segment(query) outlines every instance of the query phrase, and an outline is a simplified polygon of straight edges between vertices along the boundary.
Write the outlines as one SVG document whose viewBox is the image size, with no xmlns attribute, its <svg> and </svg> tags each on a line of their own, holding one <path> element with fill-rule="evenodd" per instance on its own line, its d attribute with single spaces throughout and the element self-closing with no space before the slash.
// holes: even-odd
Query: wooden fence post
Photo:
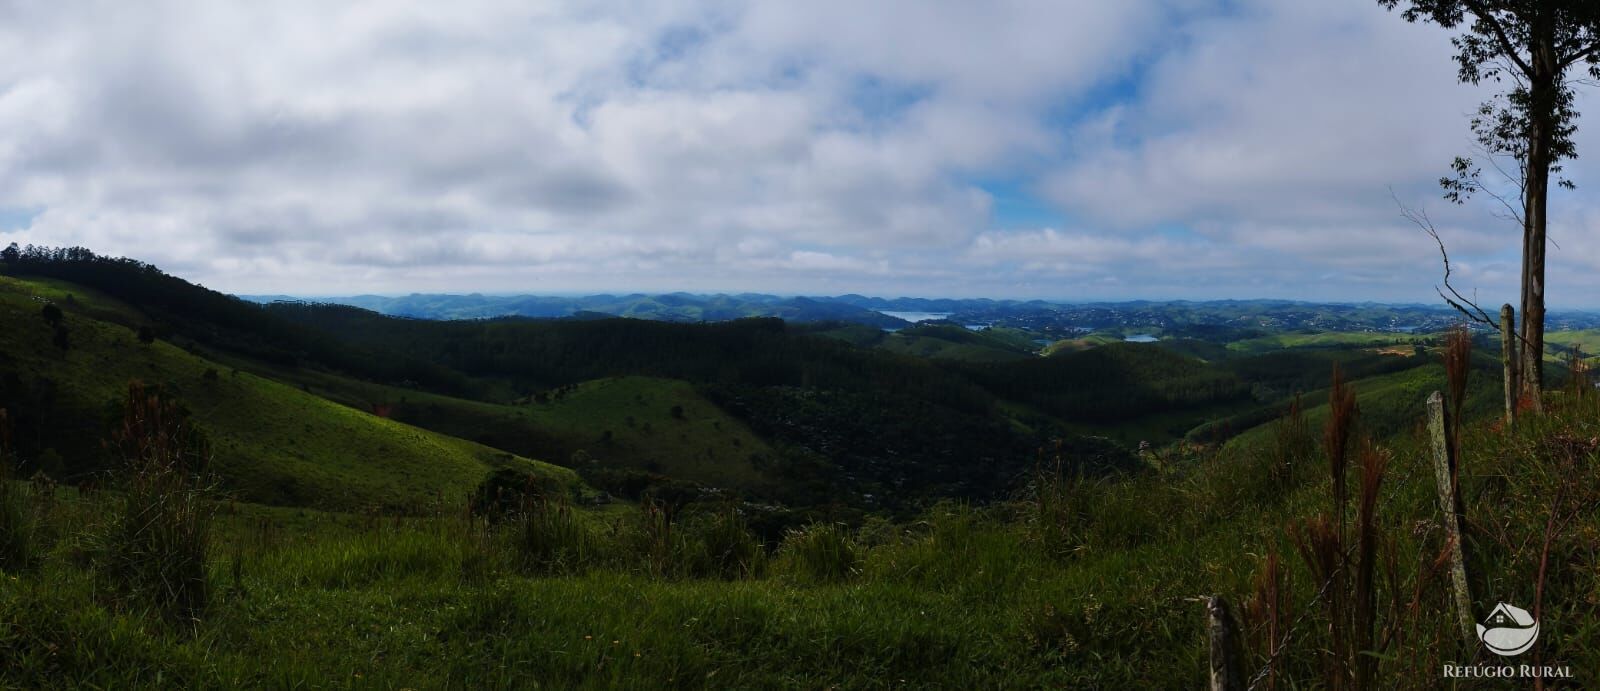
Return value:
<svg viewBox="0 0 1600 691">
<path fill-rule="evenodd" d="M 1205 598 L 1208 623 L 1210 668 L 1209 673 L 1209 691 L 1245 691 L 1239 650 L 1238 629 L 1225 601 L 1219 594 Z"/>
<path fill-rule="evenodd" d="M 1428 423 L 1431 440 L 1432 453 L 1443 523 L 1451 556 L 1451 577 L 1456 607 L 1465 642 L 1470 642 L 1475 636 L 1474 620 L 1465 564 L 1460 522 L 1460 506 L 1454 479 L 1455 460 L 1452 456 L 1452 446 L 1448 435 L 1442 394 L 1435 390 L 1427 400 Z"/>
<path fill-rule="evenodd" d="M 1500 311 L 1501 344 L 1502 351 L 1501 356 L 1504 375 L 1505 423 L 1508 428 L 1515 424 L 1520 387 L 1517 368 L 1517 355 L 1514 308 L 1509 304 L 1504 304 Z"/>
</svg>

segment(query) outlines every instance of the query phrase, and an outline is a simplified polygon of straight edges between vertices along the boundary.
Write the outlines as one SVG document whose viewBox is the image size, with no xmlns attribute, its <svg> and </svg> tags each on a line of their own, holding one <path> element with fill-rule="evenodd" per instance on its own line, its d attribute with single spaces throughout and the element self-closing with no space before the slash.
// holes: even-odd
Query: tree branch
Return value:
<svg viewBox="0 0 1600 691">
<path fill-rule="evenodd" d="M 1560 62 L 1560 69 L 1562 70 L 1586 59 L 1600 52 L 1600 41 L 1598 41 L 1575 53 L 1567 59 Z"/>
<path fill-rule="evenodd" d="M 1498 41 L 1504 54 L 1516 64 L 1519 69 L 1531 79 L 1535 74 L 1531 66 L 1520 57 L 1497 18 L 1479 2 L 1472 0 L 1466 0 L 1463 4 L 1483 23 L 1490 28 Z"/>
<path fill-rule="evenodd" d="M 1443 288 L 1436 287 L 1436 292 L 1452 307 L 1472 321 L 1484 324 L 1499 332 L 1500 327 L 1497 320 L 1491 318 L 1489 314 L 1474 301 L 1463 296 L 1450 282 L 1452 269 L 1446 248 L 1435 226 L 1425 212 L 1414 210 L 1404 205 L 1391 188 L 1391 195 L 1401 210 L 1402 216 L 1419 227 L 1435 241 L 1440 251 L 1444 269 Z"/>
</svg>

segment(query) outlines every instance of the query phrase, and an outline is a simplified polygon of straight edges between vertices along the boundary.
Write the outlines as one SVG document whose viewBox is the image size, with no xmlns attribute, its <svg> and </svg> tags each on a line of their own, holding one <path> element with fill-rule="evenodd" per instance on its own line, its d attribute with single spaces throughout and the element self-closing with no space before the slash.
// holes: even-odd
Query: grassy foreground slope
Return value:
<svg viewBox="0 0 1600 691">
<path fill-rule="evenodd" d="M 586 545 L 581 557 L 541 571 L 519 566 L 523 532 L 483 533 L 473 524 L 451 518 L 369 523 L 321 515 L 262 532 L 258 515 L 221 517 L 239 551 L 213 557 L 213 607 L 194 627 L 168 627 L 96 599 L 92 577 L 70 559 L 73 535 L 95 532 L 96 499 L 58 501 L 50 511 L 65 539 L 38 572 L 20 573 L 0 595 L 0 683 L 22 686 L 504 688 L 1198 688 L 1206 679 L 1206 626 L 1198 595 L 1220 593 L 1235 603 L 1243 631 L 1246 674 L 1268 669 L 1280 688 L 1325 688 L 1330 625 L 1324 581 L 1298 554 L 1293 536 L 1332 510 L 1327 458 L 1318 448 L 1319 426 L 1311 422 L 1300 439 L 1243 437 L 1217 453 L 1164 459 L 1162 470 L 1116 481 L 1037 485 L 1034 497 L 981 510 L 942 505 L 914 523 L 847 530 L 822 526 L 790 534 L 762 567 L 729 578 L 690 568 L 695 551 L 655 541 L 648 516 L 628 517 L 561 540 Z M 1600 409 L 1592 398 L 1528 420 L 1514 434 L 1472 424 L 1464 436 L 1461 483 L 1468 517 L 1474 609 L 1482 617 L 1500 600 L 1530 607 L 1542 597 L 1540 659 L 1572 668 L 1577 686 L 1594 685 L 1600 664 L 1600 573 L 1592 569 L 1600 480 L 1596 475 Z M 1460 639 L 1447 584 L 1435 566 L 1443 544 L 1427 448 L 1420 435 L 1400 431 L 1381 441 L 1387 465 L 1374 505 L 1378 567 L 1375 598 L 1374 688 L 1434 688 L 1443 663 L 1493 662 L 1475 642 Z M 1288 645 L 1269 656 L 1261 601 L 1268 554 L 1280 560 L 1276 596 L 1287 612 L 1279 622 Z M 671 532 L 695 542 L 717 534 L 687 524 Z M 1552 511 L 1563 529 L 1545 534 Z M 1292 459 L 1286 476 L 1270 469 Z"/>
<path fill-rule="evenodd" d="M 132 379 L 160 386 L 179 395 L 210 436 L 215 454 L 214 469 L 241 499 L 263 503 L 357 510 L 365 508 L 419 508 L 444 496 L 453 502 L 475 486 L 493 466 L 516 465 L 576 481 L 572 472 L 342 406 L 281 383 L 219 365 L 163 342 L 141 343 L 134 330 L 93 317 L 108 310 L 128 314 L 132 309 L 58 283 L 43 285 L 0 276 L 0 335 L 0 373 L 5 374 L 5 394 L 19 418 L 19 437 L 68 460 L 68 471 L 95 471 L 104 466 L 98 440 L 105 436 L 112 413 Z M 47 301 L 63 309 L 67 348 L 56 345 L 54 330 L 40 314 Z"/>
</svg>

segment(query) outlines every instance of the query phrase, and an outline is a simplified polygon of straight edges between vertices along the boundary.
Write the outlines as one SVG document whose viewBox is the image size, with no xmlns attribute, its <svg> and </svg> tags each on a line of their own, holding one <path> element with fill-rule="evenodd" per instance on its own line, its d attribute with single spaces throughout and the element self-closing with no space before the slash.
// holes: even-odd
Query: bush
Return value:
<svg viewBox="0 0 1600 691">
<path fill-rule="evenodd" d="M 791 531 L 785 539 L 779 551 L 779 558 L 787 572 L 804 580 L 822 583 L 836 583 L 848 581 L 860 572 L 861 557 L 856 543 L 845 527 L 829 523 L 816 523 L 802 529 Z"/>
<path fill-rule="evenodd" d="M 491 522 L 498 522 L 515 517 L 524 510 L 550 501 L 564 501 L 567 490 L 558 479 L 512 468 L 501 468 L 490 473 L 473 492 L 470 508 L 474 516 L 485 518 Z"/>
</svg>

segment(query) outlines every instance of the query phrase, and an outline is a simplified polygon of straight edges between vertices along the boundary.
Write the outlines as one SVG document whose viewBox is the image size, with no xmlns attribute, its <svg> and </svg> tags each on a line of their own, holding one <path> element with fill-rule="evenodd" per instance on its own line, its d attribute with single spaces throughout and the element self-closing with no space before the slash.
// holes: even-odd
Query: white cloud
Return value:
<svg viewBox="0 0 1600 691">
<path fill-rule="evenodd" d="M 580 2 L 287 2 L 240 4 L 173 0 L 151 3 L 0 3 L 0 209 L 37 213 L 26 230 L 0 231 L 0 240 L 82 246 L 141 258 L 223 289 L 252 292 L 676 289 L 1128 297 L 1268 294 L 1344 298 L 1339 285 L 1296 285 L 1296 276 L 1348 277 L 1350 297 L 1428 300 L 1438 270 L 1429 240 L 1398 220 L 1388 186 L 1419 206 L 1437 198 L 1431 182 L 1467 141 L 1464 114 L 1481 96 L 1456 84 L 1445 34 L 1405 23 L 1367 0 L 1308 3 L 1153 0 L 1134 2 L 899 0 Z M 1463 277 L 1502 289 L 1516 274 L 1504 269 L 1508 245 L 1483 207 L 1433 208 L 1460 254 Z M 1600 242 L 1600 209 L 1563 196 L 1551 288 L 1586 286 Z M 1072 231 L 1014 222 L 983 183 L 1000 178 L 1040 192 Z"/>
</svg>

